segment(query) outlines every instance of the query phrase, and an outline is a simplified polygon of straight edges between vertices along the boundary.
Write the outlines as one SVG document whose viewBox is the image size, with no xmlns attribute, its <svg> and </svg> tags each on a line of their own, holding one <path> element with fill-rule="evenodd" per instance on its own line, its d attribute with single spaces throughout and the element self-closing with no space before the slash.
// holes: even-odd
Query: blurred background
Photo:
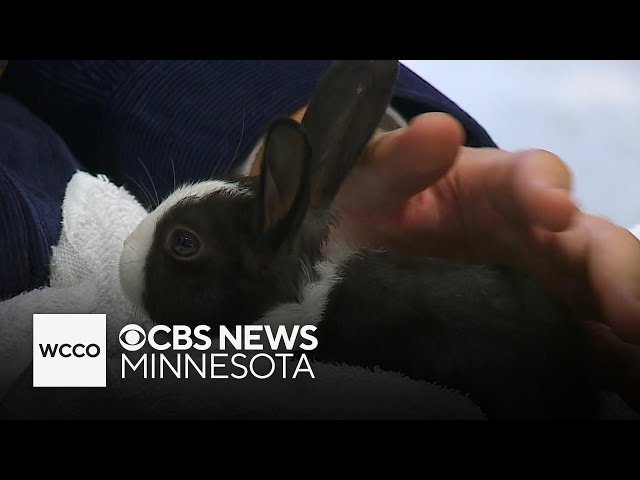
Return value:
<svg viewBox="0 0 640 480">
<path fill-rule="evenodd" d="M 640 61 L 501 61 L 479 60 L 470 61 L 402 60 L 404 64 L 454 101 L 484 127 L 501 148 L 509 150 L 543 148 L 559 155 L 569 166 L 573 173 L 576 198 L 583 209 L 608 218 L 623 226 L 629 227 L 640 223 Z"/>
</svg>

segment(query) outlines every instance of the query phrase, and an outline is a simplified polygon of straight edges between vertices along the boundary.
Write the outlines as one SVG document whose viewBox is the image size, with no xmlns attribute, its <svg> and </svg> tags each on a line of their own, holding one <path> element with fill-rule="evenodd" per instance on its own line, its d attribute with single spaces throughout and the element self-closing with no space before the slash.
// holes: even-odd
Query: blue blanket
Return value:
<svg viewBox="0 0 640 480">
<path fill-rule="evenodd" d="M 10 60 L 0 80 L 0 272 L 0 301 L 46 284 L 51 247 L 59 239 L 62 202 L 67 182 L 77 169 L 105 174 L 115 182 L 125 186 L 149 207 L 169 194 L 176 184 L 203 179 L 232 170 L 244 160 L 274 116 L 294 111 L 306 103 L 318 79 L 330 65 L 330 60 L 294 61 L 176 61 L 148 60 L 18 61 Z M 465 128 L 467 146 L 496 146 L 485 130 L 460 108 L 425 81 L 403 66 L 395 90 L 392 104 L 406 119 L 430 111 L 446 112 L 455 116 Z"/>
</svg>

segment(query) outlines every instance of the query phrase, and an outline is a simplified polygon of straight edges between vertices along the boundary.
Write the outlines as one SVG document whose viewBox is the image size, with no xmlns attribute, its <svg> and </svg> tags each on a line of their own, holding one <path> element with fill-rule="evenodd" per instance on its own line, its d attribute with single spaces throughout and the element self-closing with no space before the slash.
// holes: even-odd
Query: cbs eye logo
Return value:
<svg viewBox="0 0 640 480">
<path fill-rule="evenodd" d="M 126 350 L 132 352 L 140 350 L 144 346 L 146 339 L 146 334 L 144 330 L 140 325 L 130 324 L 122 328 L 119 335 L 119 340 L 122 347 Z"/>
</svg>

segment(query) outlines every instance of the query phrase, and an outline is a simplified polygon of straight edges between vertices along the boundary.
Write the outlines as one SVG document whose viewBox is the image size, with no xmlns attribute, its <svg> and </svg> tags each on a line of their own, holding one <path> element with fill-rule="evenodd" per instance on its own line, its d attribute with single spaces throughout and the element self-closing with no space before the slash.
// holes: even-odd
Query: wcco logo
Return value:
<svg viewBox="0 0 640 480">
<path fill-rule="evenodd" d="M 71 344 L 64 344 L 60 345 L 56 344 L 53 345 L 49 344 L 45 345 L 41 344 L 39 346 L 43 357 L 55 357 L 58 352 L 61 357 L 68 358 L 72 356 L 80 358 L 87 356 L 93 358 L 97 357 L 100 353 L 100 347 L 96 344 L 91 344 L 87 346 L 83 344 L 69 345 Z M 67 349 L 66 353 L 62 350 Z"/>
<path fill-rule="evenodd" d="M 106 314 L 35 314 L 33 318 L 33 387 L 106 387 Z"/>
</svg>

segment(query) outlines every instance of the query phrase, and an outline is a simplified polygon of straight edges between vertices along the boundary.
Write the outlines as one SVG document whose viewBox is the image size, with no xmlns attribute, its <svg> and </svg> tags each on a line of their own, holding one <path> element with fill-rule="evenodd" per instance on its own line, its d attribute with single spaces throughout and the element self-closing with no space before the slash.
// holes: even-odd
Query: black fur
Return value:
<svg viewBox="0 0 640 480">
<path fill-rule="evenodd" d="M 309 203 L 309 175 L 311 152 L 309 141 L 304 131 L 296 121 L 287 117 L 283 117 L 275 120 L 270 126 L 266 136 L 263 171 L 260 177 L 260 195 L 258 199 L 260 206 L 256 216 L 257 226 L 260 234 L 266 235 L 273 250 L 278 250 L 284 245 L 284 249 L 292 248 L 290 243 L 295 237 L 308 209 Z"/>
<path fill-rule="evenodd" d="M 463 265 L 432 258 L 410 258 L 370 252 L 354 256 L 338 270 L 342 280 L 333 288 L 317 333 L 319 346 L 314 353 L 319 361 L 335 361 L 364 366 L 378 366 L 386 370 L 401 372 L 412 378 L 433 381 L 470 393 L 470 397 L 491 418 L 595 418 L 599 413 L 599 390 L 590 375 L 590 361 L 584 332 L 574 320 L 541 289 L 525 276 L 505 268 Z"/>
<path fill-rule="evenodd" d="M 190 325 L 206 324 L 210 325 L 251 323 L 276 299 L 289 302 L 297 297 L 297 279 L 300 270 L 299 259 L 292 255 L 277 258 L 268 244 L 256 240 L 255 221 L 259 206 L 256 200 L 257 185 L 251 181 L 253 196 L 234 196 L 219 192 L 197 200 L 185 200 L 172 207 L 158 222 L 150 251 L 145 262 L 145 286 L 143 300 L 145 308 L 154 322 L 162 324 L 184 323 Z M 170 231 L 177 225 L 185 226 L 198 233 L 204 249 L 196 259 L 185 261 L 177 260 L 167 250 L 165 243 Z"/>
<path fill-rule="evenodd" d="M 319 82 L 302 120 L 302 124 L 310 141 L 313 151 L 311 163 L 311 205 L 316 208 L 325 209 L 329 207 L 343 180 L 355 164 L 364 148 L 377 128 L 391 100 L 392 89 L 398 74 L 398 61 L 378 60 L 354 60 L 336 62 Z"/>
<path fill-rule="evenodd" d="M 323 320 L 319 323 L 317 359 L 396 370 L 413 378 L 439 382 L 468 393 L 491 418 L 592 418 L 598 415 L 599 393 L 591 378 L 589 352 L 580 325 L 545 292 L 524 275 L 503 268 L 463 265 L 430 258 L 402 257 L 364 251 L 338 268 L 343 279 L 331 290 Z M 252 323 L 281 302 L 296 302 L 304 279 L 314 279 L 313 268 L 335 217 L 329 207 L 342 182 L 371 137 L 389 101 L 397 69 L 397 61 L 337 61 L 320 84 L 300 127 L 270 128 L 266 139 L 264 168 L 261 178 L 242 180 L 253 195 L 232 196 L 218 192 L 196 201 L 187 199 L 172 208 L 158 223 L 152 247 L 146 260 L 144 305 L 151 318 L 158 323 L 208 324 L 212 326 Z M 191 260 L 178 260 L 167 251 L 166 239 L 172 229 L 181 225 L 196 231 L 204 246 L 201 252 Z"/>
<path fill-rule="evenodd" d="M 152 245 L 145 261 L 143 304 L 152 319 L 158 323 L 184 322 L 189 325 L 207 324 L 214 326 L 252 323 L 274 303 L 296 300 L 303 270 L 299 254 L 290 248 L 308 207 L 310 147 L 304 132 L 298 123 L 288 118 L 279 118 L 274 121 L 267 131 L 263 172 L 259 179 L 226 179 L 239 183 L 250 195 L 219 191 L 197 199 L 187 197 L 169 209 L 157 223 Z M 185 228 L 197 234 L 202 245 L 197 255 L 184 259 L 178 258 L 170 252 L 167 242 L 175 228 Z"/>
</svg>

